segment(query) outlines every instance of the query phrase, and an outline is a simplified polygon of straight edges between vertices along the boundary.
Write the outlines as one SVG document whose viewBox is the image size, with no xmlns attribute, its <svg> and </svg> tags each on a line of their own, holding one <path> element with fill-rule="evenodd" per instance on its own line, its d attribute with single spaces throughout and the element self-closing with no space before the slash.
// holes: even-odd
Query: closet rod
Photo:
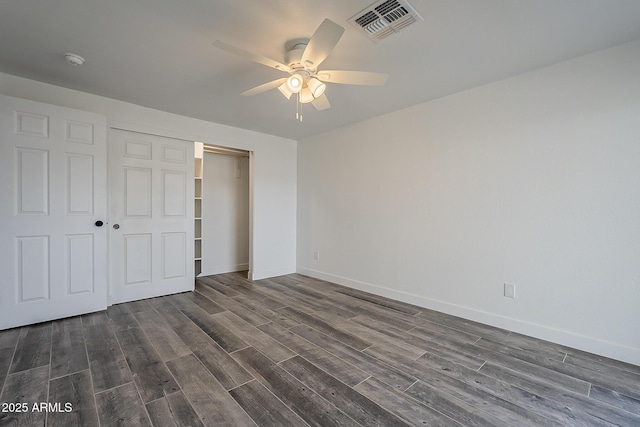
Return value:
<svg viewBox="0 0 640 427">
<path fill-rule="evenodd" d="M 206 153 L 225 155 L 236 157 L 242 157 L 247 158 L 250 156 L 247 154 L 234 152 L 228 151 L 222 151 L 207 149 L 202 150 Z"/>
</svg>

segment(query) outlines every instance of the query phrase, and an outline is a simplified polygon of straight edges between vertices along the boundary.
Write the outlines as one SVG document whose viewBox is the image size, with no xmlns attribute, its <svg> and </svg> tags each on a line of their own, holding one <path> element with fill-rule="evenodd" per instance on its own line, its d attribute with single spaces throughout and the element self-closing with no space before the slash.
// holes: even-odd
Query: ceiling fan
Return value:
<svg viewBox="0 0 640 427">
<path fill-rule="evenodd" d="M 297 98 L 297 118 L 302 122 L 301 104 L 310 103 L 318 110 L 324 110 L 329 108 L 330 104 L 325 94 L 326 83 L 331 83 L 378 86 L 386 84 L 387 74 L 359 71 L 333 70 L 318 70 L 319 66 L 327 57 L 339 41 L 345 29 L 329 19 L 325 19 L 314 33 L 310 39 L 297 39 L 287 42 L 286 47 L 285 64 L 223 42 L 219 40 L 214 42 L 214 46 L 233 54 L 246 58 L 266 66 L 288 73 L 289 76 L 274 80 L 245 91 L 242 95 L 249 96 L 254 95 L 276 88 L 289 100 L 294 93 Z"/>
</svg>

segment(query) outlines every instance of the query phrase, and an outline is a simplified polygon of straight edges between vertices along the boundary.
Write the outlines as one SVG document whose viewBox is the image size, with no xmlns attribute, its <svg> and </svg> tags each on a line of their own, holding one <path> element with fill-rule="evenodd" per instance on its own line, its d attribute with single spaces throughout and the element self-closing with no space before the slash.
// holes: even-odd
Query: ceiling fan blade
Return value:
<svg viewBox="0 0 640 427">
<path fill-rule="evenodd" d="M 321 96 L 313 100 L 311 103 L 318 111 L 321 111 L 330 108 L 330 104 L 325 94 L 322 94 Z"/>
<path fill-rule="evenodd" d="M 326 58 L 333 49 L 340 39 L 345 30 L 343 27 L 328 19 L 325 19 L 317 29 L 309 41 L 304 51 L 300 63 L 309 65 L 312 68 L 317 68 Z"/>
<path fill-rule="evenodd" d="M 388 76 L 387 74 L 381 73 L 358 71 L 334 70 L 322 70 L 317 73 L 316 77 L 321 81 L 333 83 L 358 85 L 381 86 L 386 83 Z"/>
<path fill-rule="evenodd" d="M 279 86 L 285 82 L 287 79 L 286 77 L 284 78 L 278 79 L 258 86 L 243 92 L 242 91 L 242 95 L 246 96 L 250 96 L 258 94 L 275 88 Z"/>
<path fill-rule="evenodd" d="M 274 60 L 245 50 L 218 40 L 217 40 L 212 44 L 219 48 L 228 52 L 264 65 L 268 67 L 277 69 L 286 72 L 291 72 L 290 68 L 286 65 Z"/>
</svg>

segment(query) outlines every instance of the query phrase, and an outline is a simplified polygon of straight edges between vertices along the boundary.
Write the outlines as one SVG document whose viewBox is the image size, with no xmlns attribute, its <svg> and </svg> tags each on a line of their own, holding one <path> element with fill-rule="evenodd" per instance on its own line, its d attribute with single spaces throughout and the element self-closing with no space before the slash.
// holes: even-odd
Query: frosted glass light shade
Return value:
<svg viewBox="0 0 640 427">
<path fill-rule="evenodd" d="M 308 87 L 304 87 L 301 91 L 299 95 L 300 97 L 300 102 L 304 104 L 307 103 L 311 102 L 315 99 L 311 91 Z"/>
<path fill-rule="evenodd" d="M 278 87 L 278 90 L 288 99 L 290 99 L 293 94 L 288 88 L 286 82 L 284 83 Z"/>
<path fill-rule="evenodd" d="M 311 92 L 313 97 L 316 98 L 320 97 L 324 92 L 326 88 L 326 84 L 314 77 L 313 77 L 311 78 L 310 78 L 307 84 Z"/>
<path fill-rule="evenodd" d="M 295 93 L 297 93 L 301 91 L 303 86 L 304 80 L 302 76 L 298 74 L 293 74 L 285 81 L 286 85 L 290 92 Z"/>
</svg>

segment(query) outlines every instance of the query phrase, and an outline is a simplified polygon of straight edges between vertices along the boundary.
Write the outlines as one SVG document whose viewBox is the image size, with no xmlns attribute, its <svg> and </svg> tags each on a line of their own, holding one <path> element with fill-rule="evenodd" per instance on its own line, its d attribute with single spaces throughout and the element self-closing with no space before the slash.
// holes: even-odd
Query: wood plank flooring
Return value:
<svg viewBox="0 0 640 427">
<path fill-rule="evenodd" d="M 251 283 L 239 272 L 199 278 L 196 282 L 196 292 L 174 295 L 112 306 L 106 311 L 0 332 L 0 425 L 43 426 L 394 426 L 417 425 L 475 426 L 640 426 L 640 366 L 632 365 L 296 274 Z"/>
</svg>

